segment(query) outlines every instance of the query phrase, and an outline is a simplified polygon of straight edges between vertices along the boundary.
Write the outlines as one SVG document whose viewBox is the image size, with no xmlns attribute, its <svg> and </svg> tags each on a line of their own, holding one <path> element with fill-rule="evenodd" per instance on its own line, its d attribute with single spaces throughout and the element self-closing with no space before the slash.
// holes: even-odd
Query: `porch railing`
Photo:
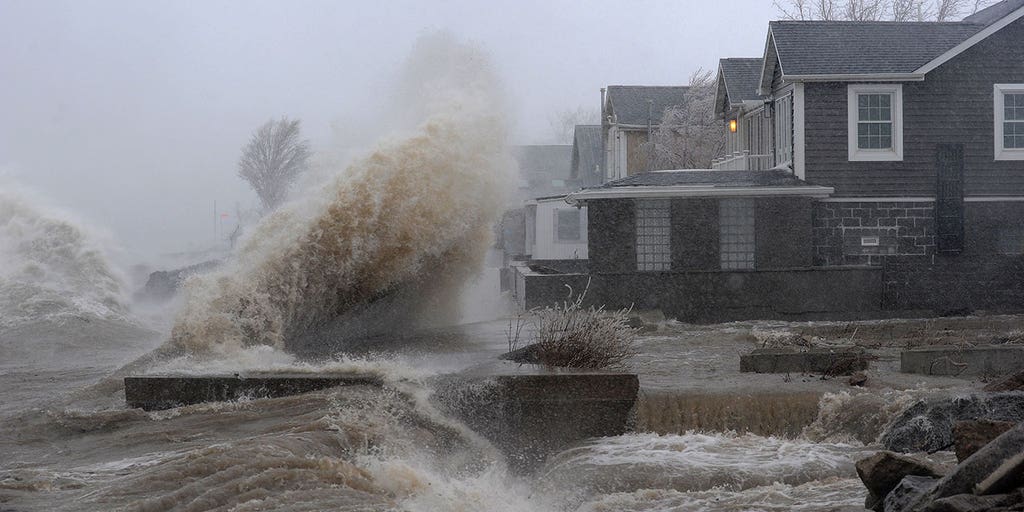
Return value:
<svg viewBox="0 0 1024 512">
<path fill-rule="evenodd" d="M 712 169 L 721 170 L 766 170 L 772 167 L 770 154 L 750 154 L 748 150 L 730 154 L 712 161 Z"/>
</svg>

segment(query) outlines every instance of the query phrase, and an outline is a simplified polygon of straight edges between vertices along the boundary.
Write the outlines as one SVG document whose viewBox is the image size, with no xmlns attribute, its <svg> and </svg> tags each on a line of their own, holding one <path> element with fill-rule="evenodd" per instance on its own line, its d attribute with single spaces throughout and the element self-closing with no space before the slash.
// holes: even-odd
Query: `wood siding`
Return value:
<svg viewBox="0 0 1024 512">
<path fill-rule="evenodd" d="M 648 167 L 648 160 L 642 146 L 648 139 L 646 130 L 636 131 L 623 131 L 626 140 L 627 162 L 627 176 L 632 175 L 649 170 Z"/>
<path fill-rule="evenodd" d="M 965 195 L 1024 195 L 1024 161 L 995 161 L 994 153 L 993 83 L 1024 83 L 1024 19 L 1020 19 L 929 73 L 923 82 L 903 83 L 904 157 L 900 162 L 848 162 L 847 121 L 847 83 L 806 83 L 806 179 L 812 183 L 835 187 L 835 196 L 936 196 L 936 157 L 938 144 L 964 144 Z"/>
</svg>

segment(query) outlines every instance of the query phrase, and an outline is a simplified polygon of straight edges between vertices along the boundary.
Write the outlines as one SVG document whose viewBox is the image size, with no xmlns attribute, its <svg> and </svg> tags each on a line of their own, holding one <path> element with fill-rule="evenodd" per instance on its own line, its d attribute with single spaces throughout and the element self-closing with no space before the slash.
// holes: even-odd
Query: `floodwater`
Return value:
<svg viewBox="0 0 1024 512">
<path fill-rule="evenodd" d="M 347 358 L 307 363 L 268 347 L 255 347 L 227 361 L 183 356 L 152 360 L 143 356 L 159 345 L 163 335 L 138 326 L 95 320 L 75 324 L 66 320 L 42 327 L 38 324 L 2 333 L 2 347 L 33 345 L 42 353 L 52 347 L 52 357 L 2 358 L 0 403 L 0 510 L 468 510 L 550 511 L 787 510 L 861 510 L 864 492 L 852 466 L 855 460 L 874 450 L 873 439 L 857 440 L 863 420 L 871 415 L 880 426 L 900 409 L 890 397 L 864 392 L 861 415 L 849 412 L 861 396 L 841 391 L 843 384 L 807 377 L 784 382 L 781 376 L 740 376 L 734 371 L 738 352 L 755 346 L 750 333 L 757 325 L 688 326 L 669 322 L 640 339 L 640 354 L 627 364 L 643 381 L 637 433 L 586 441 L 553 456 L 533 475 L 516 475 L 493 446 L 430 404 L 430 377 L 487 363 L 506 349 L 505 320 L 434 329 L 401 338 L 369 338 Z M 125 408 L 120 377 L 127 373 L 204 373 L 230 370 L 286 371 L 343 370 L 381 375 L 386 387 L 354 387 L 283 398 L 197 405 L 157 413 Z M 821 400 L 812 387 L 837 391 Z"/>
</svg>

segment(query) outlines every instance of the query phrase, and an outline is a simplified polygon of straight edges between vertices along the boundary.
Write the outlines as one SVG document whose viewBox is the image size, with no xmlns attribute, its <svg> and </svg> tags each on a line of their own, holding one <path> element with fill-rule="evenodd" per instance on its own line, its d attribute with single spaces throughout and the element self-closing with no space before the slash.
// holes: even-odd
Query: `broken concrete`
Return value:
<svg viewBox="0 0 1024 512">
<path fill-rule="evenodd" d="M 901 353 L 900 372 L 930 375 L 957 376 L 979 376 L 992 377 L 1006 375 L 1020 370 L 1024 365 L 1024 345 L 991 345 L 989 346 L 963 347 L 951 346 L 932 346 L 907 350 Z"/>
<path fill-rule="evenodd" d="M 833 376 L 838 375 L 849 375 L 857 371 L 866 370 L 871 357 L 860 347 L 835 347 L 833 348 L 813 348 L 800 350 L 783 348 L 756 349 L 740 358 L 740 371 L 756 373 L 815 373 Z"/>
</svg>

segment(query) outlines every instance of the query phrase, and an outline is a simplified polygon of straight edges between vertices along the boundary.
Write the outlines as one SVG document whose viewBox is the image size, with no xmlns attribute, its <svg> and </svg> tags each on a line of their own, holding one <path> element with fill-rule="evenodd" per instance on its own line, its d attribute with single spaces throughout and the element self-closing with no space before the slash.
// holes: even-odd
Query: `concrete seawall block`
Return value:
<svg viewBox="0 0 1024 512">
<path fill-rule="evenodd" d="M 149 410 L 159 410 L 205 402 L 228 401 L 244 398 L 269 398 L 286 396 L 340 386 L 363 385 L 381 385 L 381 379 L 373 376 L 342 374 L 285 374 L 268 373 L 262 374 L 210 375 L 161 375 L 128 377 L 124 378 L 126 403 L 130 406 Z"/>
<path fill-rule="evenodd" d="M 901 352 L 901 372 L 931 375 L 956 376 L 979 376 L 994 377 L 1010 374 L 1024 368 L 1024 345 L 993 345 L 989 346 L 964 347 L 948 346 L 935 346 L 911 349 Z"/>
<path fill-rule="evenodd" d="M 870 357 L 861 349 L 853 347 L 837 347 L 839 348 L 798 350 L 794 349 L 757 349 L 740 357 L 740 371 L 750 373 L 819 373 L 829 375 L 847 375 L 855 371 L 865 370 L 868 366 Z"/>
<path fill-rule="evenodd" d="M 519 472 L 527 472 L 539 466 L 550 455 L 588 438 L 619 435 L 631 431 L 634 423 L 634 411 L 639 389 L 639 380 L 635 374 L 606 373 L 555 373 L 485 376 L 462 376 L 452 377 L 439 384 L 435 399 L 442 409 L 463 421 L 506 453 L 511 467 Z"/>
</svg>

